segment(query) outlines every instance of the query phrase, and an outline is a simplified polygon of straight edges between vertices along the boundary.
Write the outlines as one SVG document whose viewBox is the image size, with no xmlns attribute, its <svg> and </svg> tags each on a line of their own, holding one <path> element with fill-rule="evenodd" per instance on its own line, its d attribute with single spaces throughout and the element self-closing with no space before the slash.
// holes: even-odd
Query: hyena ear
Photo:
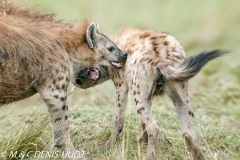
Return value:
<svg viewBox="0 0 240 160">
<path fill-rule="evenodd" d="M 98 23 L 95 23 L 97 29 L 100 33 L 100 29 Z"/>
<path fill-rule="evenodd" d="M 97 24 L 91 23 L 92 24 L 88 27 L 86 32 L 87 42 L 90 48 L 94 48 L 92 47 L 96 46 L 97 40 L 97 36 L 98 38 L 96 31 L 98 27 L 95 25 Z"/>
</svg>

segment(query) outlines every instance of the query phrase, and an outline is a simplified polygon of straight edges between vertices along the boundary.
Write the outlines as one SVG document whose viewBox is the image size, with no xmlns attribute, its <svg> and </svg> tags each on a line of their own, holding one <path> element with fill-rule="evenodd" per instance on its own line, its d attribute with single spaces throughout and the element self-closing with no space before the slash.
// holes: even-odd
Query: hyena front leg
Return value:
<svg viewBox="0 0 240 160">
<path fill-rule="evenodd" d="M 53 130 L 54 132 L 54 143 L 55 141 L 54 147 L 56 147 L 64 150 L 65 151 L 75 151 L 75 149 L 71 141 L 70 136 L 68 117 L 67 93 L 67 87 L 69 82 L 69 78 L 63 75 L 51 80 L 46 80 L 45 84 L 40 85 L 38 89 L 38 90 L 40 94 L 47 106 L 51 121 Z"/>
<path fill-rule="evenodd" d="M 194 115 L 192 107 L 190 105 L 188 97 L 188 82 L 167 82 L 165 86 L 165 90 L 167 94 L 172 100 L 176 109 L 178 116 L 178 117 L 180 121 L 182 134 L 184 138 L 189 151 L 193 152 L 194 159 L 201 160 L 205 160 L 205 158 L 201 149 L 198 143 L 198 140 L 194 130 Z"/>
<path fill-rule="evenodd" d="M 114 127 L 110 137 L 108 141 L 106 143 L 102 144 L 107 147 L 112 147 L 116 141 L 119 137 L 119 136 L 123 129 L 124 123 L 124 118 L 127 101 L 128 96 L 127 98 L 128 92 L 127 85 L 123 80 L 118 77 L 115 77 L 115 79 L 113 79 L 114 85 L 115 83 L 117 99 L 116 100 L 117 105 L 116 112 L 116 117 Z"/>
</svg>

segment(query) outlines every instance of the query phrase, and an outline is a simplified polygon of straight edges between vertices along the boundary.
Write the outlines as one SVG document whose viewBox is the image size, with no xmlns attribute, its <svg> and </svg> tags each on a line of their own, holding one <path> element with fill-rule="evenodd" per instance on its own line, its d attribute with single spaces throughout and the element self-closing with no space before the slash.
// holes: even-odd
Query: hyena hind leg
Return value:
<svg viewBox="0 0 240 160">
<path fill-rule="evenodd" d="M 156 155 L 155 150 L 157 143 L 157 139 L 159 131 L 159 127 L 151 111 L 151 105 L 153 94 L 154 91 L 156 87 L 156 83 L 154 79 L 150 80 L 143 79 L 148 76 L 138 76 L 143 78 L 141 80 L 141 78 L 136 78 L 136 83 L 134 79 L 133 83 L 137 84 L 132 86 L 134 98 L 136 105 L 138 116 L 140 117 L 144 131 L 143 132 L 138 140 L 140 142 L 144 140 L 144 139 L 148 141 L 147 142 L 146 159 L 150 159 L 151 160 L 156 159 Z M 139 85 L 137 85 L 141 83 L 140 82 L 148 82 L 146 83 L 142 83 Z"/>
<path fill-rule="evenodd" d="M 171 82 L 167 82 L 165 88 L 166 93 L 172 100 L 178 115 L 179 120 L 181 125 L 181 129 L 182 135 L 185 141 L 189 151 L 193 153 L 194 159 L 201 160 L 205 160 L 205 158 L 201 149 L 198 143 L 198 140 L 194 130 L 194 115 L 192 107 L 190 105 L 188 97 L 188 82 L 177 82 L 173 81 Z"/>
</svg>

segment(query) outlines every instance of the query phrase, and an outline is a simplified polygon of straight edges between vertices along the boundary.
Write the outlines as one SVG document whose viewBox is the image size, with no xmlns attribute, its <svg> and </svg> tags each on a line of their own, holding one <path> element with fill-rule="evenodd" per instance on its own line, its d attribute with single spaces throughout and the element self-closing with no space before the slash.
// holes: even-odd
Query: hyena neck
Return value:
<svg viewBox="0 0 240 160">
<path fill-rule="evenodd" d="M 82 62 L 80 63 L 84 63 L 88 62 L 88 65 L 93 64 L 95 63 L 94 54 L 93 50 L 88 46 L 86 38 L 86 33 L 87 29 L 90 24 L 87 22 L 84 22 L 80 23 L 70 23 L 62 24 L 62 27 L 58 27 L 57 32 L 55 31 L 57 30 L 53 31 L 57 34 L 57 39 L 63 44 L 68 54 L 71 58 L 77 60 Z"/>
</svg>

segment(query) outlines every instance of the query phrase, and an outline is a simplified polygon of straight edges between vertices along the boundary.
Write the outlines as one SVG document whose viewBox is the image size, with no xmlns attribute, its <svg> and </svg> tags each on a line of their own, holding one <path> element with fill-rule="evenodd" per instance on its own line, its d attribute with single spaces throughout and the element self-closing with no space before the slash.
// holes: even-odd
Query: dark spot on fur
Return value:
<svg viewBox="0 0 240 160">
<path fill-rule="evenodd" d="M 137 88 L 139 88 L 139 84 L 138 83 Z"/>
<path fill-rule="evenodd" d="M 54 98 L 58 99 L 60 97 L 57 95 L 55 95 Z"/>
<path fill-rule="evenodd" d="M 65 110 L 67 107 L 67 105 L 63 105 L 62 108 L 62 110 Z"/>
<path fill-rule="evenodd" d="M 55 106 L 54 104 L 48 104 L 48 107 L 51 108 Z"/>
<path fill-rule="evenodd" d="M 136 105 L 137 105 L 139 101 L 136 99 L 135 100 Z"/>
<path fill-rule="evenodd" d="M 2 58 L 6 60 L 7 59 L 9 59 L 9 55 L 5 48 L 3 46 L 3 51 Z"/>
<path fill-rule="evenodd" d="M 49 85 L 48 88 L 51 88 L 51 85 Z"/>
<path fill-rule="evenodd" d="M 194 113 L 190 111 L 187 113 L 194 118 Z"/>
<path fill-rule="evenodd" d="M 58 107 L 57 109 L 54 109 L 53 112 L 55 112 L 59 111 Z"/>
<path fill-rule="evenodd" d="M 139 36 L 140 39 L 144 39 L 150 36 L 151 34 L 147 32 Z"/>
<path fill-rule="evenodd" d="M 152 62 L 152 59 L 150 59 L 149 58 L 148 63 Z"/>
<path fill-rule="evenodd" d="M 60 99 L 61 101 L 65 101 L 65 97 L 61 97 Z"/>
<path fill-rule="evenodd" d="M 60 81 L 64 79 L 64 78 L 65 77 L 61 76 L 59 77 L 58 78 L 59 82 Z"/>
<path fill-rule="evenodd" d="M 133 94 L 136 95 L 136 91 L 135 90 Z"/>
<path fill-rule="evenodd" d="M 60 70 L 56 69 L 56 73 L 59 73 L 59 71 Z"/>
<path fill-rule="evenodd" d="M 65 116 L 65 120 L 69 119 L 68 118 L 68 116 Z"/>
<path fill-rule="evenodd" d="M 154 45 L 153 49 L 156 54 L 158 53 L 158 47 L 155 47 Z"/>
<path fill-rule="evenodd" d="M 189 103 L 188 99 L 187 102 L 188 103 Z"/>
<path fill-rule="evenodd" d="M 56 84 L 56 80 L 54 78 L 53 82 L 54 86 Z"/>
<path fill-rule="evenodd" d="M 60 86 L 58 84 L 56 87 L 57 90 L 60 90 Z"/>
<path fill-rule="evenodd" d="M 63 91 L 65 88 L 65 84 L 63 84 L 62 87 Z"/>
<path fill-rule="evenodd" d="M 70 53 L 70 51 L 68 47 L 65 48 L 67 53 Z"/>
<path fill-rule="evenodd" d="M 159 37 L 153 36 L 149 38 L 151 39 L 149 40 L 156 41 L 156 39 L 160 38 Z"/>
<path fill-rule="evenodd" d="M 54 123 L 56 123 L 56 122 L 61 120 L 61 117 L 57 118 L 54 120 Z"/>
<path fill-rule="evenodd" d="M 152 41 L 152 45 L 156 47 L 160 44 L 154 41 L 153 43 Z"/>
<path fill-rule="evenodd" d="M 182 86 L 182 89 L 184 89 L 185 85 L 184 83 Z"/>
<path fill-rule="evenodd" d="M 172 52 L 176 52 L 176 48 L 174 46 L 172 49 Z"/>
<path fill-rule="evenodd" d="M 175 55 L 176 58 L 180 60 L 184 58 L 177 55 Z"/>
<path fill-rule="evenodd" d="M 144 62 L 145 59 L 143 57 L 140 61 L 140 63 Z"/>
<path fill-rule="evenodd" d="M 137 91 L 137 94 L 140 94 L 140 91 Z"/>
<path fill-rule="evenodd" d="M 143 110 L 146 110 L 144 109 L 146 108 L 142 107 L 136 111 L 138 112 L 136 113 L 141 114 Z"/>
<path fill-rule="evenodd" d="M 121 107 L 121 104 L 119 103 L 116 105 L 119 107 Z"/>
<path fill-rule="evenodd" d="M 162 43 L 166 46 L 168 46 L 169 43 L 166 41 Z"/>
</svg>

